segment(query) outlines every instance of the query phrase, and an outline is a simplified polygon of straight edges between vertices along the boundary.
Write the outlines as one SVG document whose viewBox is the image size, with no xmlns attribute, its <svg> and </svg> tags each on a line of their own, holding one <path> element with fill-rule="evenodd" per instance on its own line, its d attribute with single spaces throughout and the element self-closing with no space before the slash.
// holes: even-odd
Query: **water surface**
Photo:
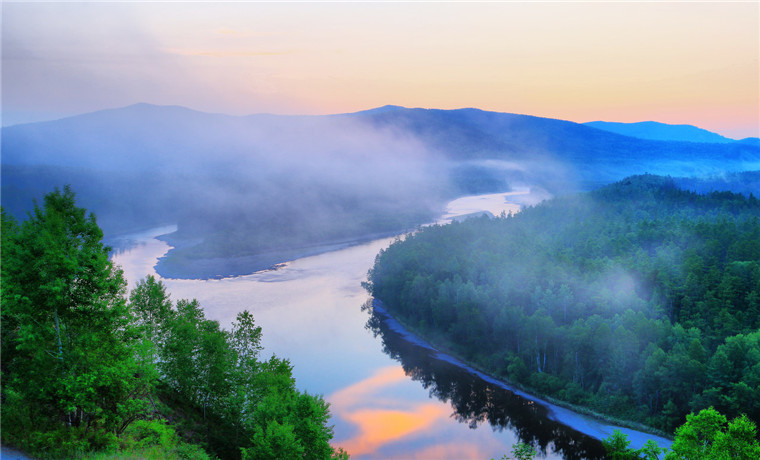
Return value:
<svg viewBox="0 0 760 460">
<path fill-rule="evenodd" d="M 216 280 L 163 280 L 173 299 L 196 298 L 208 316 L 228 329 L 238 312 L 248 308 L 263 329 L 264 357 L 273 354 L 289 358 L 294 366 L 294 376 L 300 389 L 323 395 L 330 404 L 335 433 L 334 444 L 345 448 L 355 458 L 500 458 L 517 441 L 530 442 L 540 449 L 544 458 L 601 458 L 603 452 L 599 441 L 561 423 L 566 415 L 548 408 L 538 400 L 528 399 L 413 340 L 371 308 L 371 299 L 361 287 L 377 253 L 392 242 L 394 238 L 385 238 L 339 250 L 289 262 L 278 270 Z M 171 247 L 154 237 L 173 229 L 163 228 L 133 236 L 138 244 L 114 255 L 115 262 L 121 266 L 131 287 L 148 274 L 156 276 L 153 265 Z M 494 214 L 520 210 L 509 194 L 496 194 L 458 200 L 450 204 L 446 218 L 486 210 Z M 577 418 L 564 420 L 598 438 L 612 433 L 612 427 L 570 413 Z M 528 190 L 519 192 L 521 199 L 528 199 Z"/>
</svg>

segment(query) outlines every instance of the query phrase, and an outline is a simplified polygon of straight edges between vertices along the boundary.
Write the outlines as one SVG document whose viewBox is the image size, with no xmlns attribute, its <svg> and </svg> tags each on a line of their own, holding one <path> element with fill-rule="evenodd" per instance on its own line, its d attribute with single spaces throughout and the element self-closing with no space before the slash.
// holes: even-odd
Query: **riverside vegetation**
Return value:
<svg viewBox="0 0 760 460">
<path fill-rule="evenodd" d="M 76 206 L 74 193 L 67 187 L 48 194 L 22 224 L 2 212 L 2 441 L 42 458 L 90 458 L 96 450 L 120 458 L 240 458 L 249 459 L 304 458 L 348 458 L 347 453 L 328 444 L 332 437 L 327 403 L 321 397 L 297 391 L 288 359 L 260 357 L 262 332 L 248 311 L 240 312 L 230 332 L 220 328 L 218 322 L 206 319 L 198 302 L 186 300 L 171 301 L 162 283 L 149 276 L 127 294 L 122 272 L 109 261 L 109 249 L 100 242 L 103 235 L 93 215 Z"/>
<path fill-rule="evenodd" d="M 261 331 L 247 311 L 238 315 L 231 331 L 223 331 L 217 322 L 206 319 L 196 300 L 171 302 L 162 284 L 149 276 L 127 295 L 121 272 L 109 262 L 95 218 L 76 206 L 72 191 L 49 193 L 22 224 L 2 213 L 2 404 L 2 440 L 44 458 L 209 458 L 346 458 L 348 453 L 330 446 L 329 408 L 322 398 L 297 391 L 288 361 L 273 356 L 267 360 L 259 359 Z M 597 192 L 607 199 L 637 199 L 636 209 L 650 212 L 646 199 L 653 199 L 671 210 L 661 216 L 679 216 L 683 222 L 720 222 L 729 233 L 722 251 L 732 254 L 718 266 L 750 265 L 747 277 L 726 281 L 738 286 L 735 302 L 757 300 L 757 200 L 732 194 L 695 195 L 678 190 L 666 179 L 648 176 L 632 178 Z M 727 368 L 722 386 L 700 392 L 715 397 L 705 403 L 723 402 L 722 410 L 749 413 L 757 388 L 758 354 L 756 348 L 757 325 L 716 340 L 714 352 L 703 335 L 698 340 L 705 352 L 701 362 L 711 383 Z M 687 418 L 677 431 L 670 458 L 757 458 L 759 453 L 754 422 L 742 414 L 728 423 L 726 417 L 711 407 Z M 642 310 L 655 316 L 656 347 L 670 359 L 677 344 L 664 333 L 680 333 L 662 306 L 641 307 L 648 302 L 631 303 L 631 293 L 646 293 L 632 264 L 625 276 L 620 256 L 596 266 L 606 267 L 608 289 L 624 287 L 616 304 L 610 299 L 597 308 L 633 305 L 634 320 Z M 522 343 L 530 350 L 526 361 L 519 353 L 508 354 L 507 367 L 521 358 L 529 386 L 550 372 L 557 345 L 532 350 L 530 341 L 540 343 L 537 329 L 528 329 Z M 649 443 L 643 450 L 631 450 L 624 435 L 618 432 L 604 442 L 612 458 L 658 458 L 662 450 Z M 517 215 L 494 220 L 480 219 L 454 224 L 450 228 L 481 230 L 489 225 L 519 225 Z M 601 384 L 596 388 L 580 384 L 587 403 L 598 410 L 605 397 L 617 396 Z M 681 197 L 677 202 L 700 203 L 696 211 L 673 212 L 672 197 Z M 511 451 L 516 458 L 532 458 L 533 448 L 519 442 Z M 745 303 L 734 309 L 746 311 L 744 322 L 757 318 Z M 734 367 L 717 367 L 720 351 Z M 726 404 L 743 391 L 750 392 L 732 406 Z M 542 305 L 522 321 L 529 326 Z M 599 366 L 608 366 L 619 354 L 597 362 Z M 689 247 L 703 253 L 693 234 Z M 598 303 L 610 294 L 603 292 L 588 303 Z M 598 288 L 601 282 L 590 275 L 586 282 Z M 531 371 L 535 352 L 541 371 Z M 650 298 L 667 292 L 650 287 Z M 619 352 L 610 344 L 598 353 Z M 377 278 L 370 276 L 370 289 L 377 289 Z M 573 297 L 576 310 L 584 307 L 578 297 Z M 554 201 L 525 211 L 550 207 Z M 690 340 L 687 354 L 697 347 Z M 678 261 L 677 252 L 671 248 L 669 254 Z M 689 326 L 690 337 L 700 333 Z M 646 251 L 661 252 L 654 244 Z M 540 299 L 540 288 L 530 298 Z M 580 212 L 577 221 L 590 217 Z M 550 285 L 547 271 L 542 279 Z M 540 231 L 522 236 L 540 236 Z M 560 203 L 579 201 L 577 197 Z"/>
<path fill-rule="evenodd" d="M 728 192 L 699 194 L 679 189 L 671 178 L 645 175 L 635 176 L 588 193 L 557 198 L 512 215 L 430 226 L 399 239 L 378 255 L 365 287 L 393 314 L 424 336 L 495 375 L 581 407 L 672 433 L 676 427 L 702 415 L 725 429 L 726 415 L 756 442 L 753 420 L 760 420 L 760 200 Z M 695 428 L 714 437 L 719 428 Z"/>
<path fill-rule="evenodd" d="M 735 419 L 728 423 L 726 417 L 712 408 L 701 410 L 697 415 L 691 414 L 687 415 L 685 423 L 676 429 L 675 438 L 670 450 L 658 446 L 654 441 L 648 440 L 641 449 L 632 449 L 625 434 L 616 429 L 610 437 L 602 440 L 609 459 L 616 460 L 679 460 L 683 459 L 696 460 L 716 460 L 733 459 L 752 460 L 760 458 L 760 443 L 758 443 L 756 425 L 744 415 Z M 501 460 L 512 458 L 516 460 L 532 460 L 538 452 L 529 444 L 518 442 L 512 448 L 513 457 L 503 456 Z"/>
</svg>

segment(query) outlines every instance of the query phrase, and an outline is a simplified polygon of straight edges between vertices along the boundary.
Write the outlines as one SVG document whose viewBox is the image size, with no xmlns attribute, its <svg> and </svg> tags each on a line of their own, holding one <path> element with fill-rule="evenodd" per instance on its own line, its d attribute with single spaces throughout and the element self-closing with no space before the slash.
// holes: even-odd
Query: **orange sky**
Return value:
<svg viewBox="0 0 760 460">
<path fill-rule="evenodd" d="M 260 112 L 318 114 L 357 111 L 387 104 L 448 109 L 466 107 L 543 116 L 582 122 L 600 120 L 633 122 L 648 120 L 692 124 L 735 138 L 760 135 L 760 2 L 653 2 L 475 3 L 471 2 L 427 3 L 199 3 L 149 2 L 127 3 L 3 3 L 3 123 L 89 111 L 141 102 L 182 105 L 204 111 L 244 114 Z"/>
</svg>

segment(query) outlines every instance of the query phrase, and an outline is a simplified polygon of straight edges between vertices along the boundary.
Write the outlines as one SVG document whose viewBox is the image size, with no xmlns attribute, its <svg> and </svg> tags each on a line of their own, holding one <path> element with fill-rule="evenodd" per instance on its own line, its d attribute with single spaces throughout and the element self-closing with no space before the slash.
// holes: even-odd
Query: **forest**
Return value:
<svg viewBox="0 0 760 460">
<path fill-rule="evenodd" d="M 218 322 L 207 319 L 196 300 L 171 300 L 163 284 L 151 277 L 142 280 L 128 294 L 121 270 L 113 265 L 94 216 L 76 205 L 74 192 L 68 187 L 47 194 L 21 224 L 2 211 L 2 443 L 18 447 L 37 458 L 91 458 L 92 452 L 109 452 L 116 458 L 229 458 L 234 459 L 347 458 L 345 451 L 330 446 L 329 408 L 323 397 L 298 391 L 288 359 L 260 357 L 262 331 L 248 311 L 240 312 L 230 331 L 221 329 Z"/>
<path fill-rule="evenodd" d="M 442 226 L 427 227 L 398 240 L 378 256 L 366 287 L 406 322 L 497 375 L 581 405 L 669 430 L 679 426 L 668 458 L 717 458 L 729 451 L 741 458 L 755 458 L 760 452 L 756 436 L 760 351 L 757 321 L 760 241 L 759 200 L 728 192 L 703 195 L 680 190 L 670 178 L 640 175 L 588 194 L 564 197 L 497 219 L 477 218 Z M 22 223 L 2 212 L 2 441 L 39 458 L 229 458 L 233 459 L 348 458 L 348 453 L 331 445 L 330 407 L 322 397 L 298 391 L 288 359 L 261 356 L 261 330 L 248 310 L 240 311 L 229 332 L 207 318 L 197 300 L 171 300 L 163 283 L 149 276 L 128 292 L 120 269 L 112 264 L 94 215 L 77 206 L 70 186 L 47 194 Z M 662 449 L 651 443 L 632 450 L 624 435 L 618 432 L 602 442 L 611 458 L 661 458 Z M 533 446 L 519 442 L 512 447 L 515 458 L 533 458 Z"/>
<path fill-rule="evenodd" d="M 711 408 L 733 419 L 742 415 L 760 421 L 760 202 L 756 197 L 726 192 L 701 194 L 680 189 L 670 177 L 637 175 L 591 192 L 560 197 L 509 215 L 426 227 L 399 239 L 378 255 L 365 287 L 388 311 L 424 337 L 498 377 L 574 405 L 671 433 L 687 420 L 687 415 Z"/>
</svg>

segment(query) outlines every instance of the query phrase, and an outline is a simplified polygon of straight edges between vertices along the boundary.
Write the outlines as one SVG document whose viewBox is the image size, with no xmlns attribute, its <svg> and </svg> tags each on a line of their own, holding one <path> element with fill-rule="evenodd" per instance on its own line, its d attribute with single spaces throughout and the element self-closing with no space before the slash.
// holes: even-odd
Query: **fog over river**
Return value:
<svg viewBox="0 0 760 460">
<path fill-rule="evenodd" d="M 532 442 L 545 458 L 603 458 L 603 449 L 598 439 L 612 433 L 613 427 L 548 404 L 507 387 L 430 348 L 410 335 L 379 309 L 373 311 L 371 299 L 361 286 L 378 252 L 394 240 L 385 238 L 289 262 L 277 270 L 217 280 L 163 280 L 173 300 L 196 298 L 208 317 L 228 329 L 239 311 L 248 309 L 263 329 L 263 358 L 273 354 L 291 359 L 298 389 L 323 395 L 330 404 L 335 434 L 332 444 L 345 448 L 353 458 L 501 458 L 517 441 Z M 153 266 L 171 247 L 154 237 L 174 231 L 175 227 L 164 227 L 126 237 L 134 246 L 113 256 L 114 262 L 122 267 L 131 289 L 138 280 L 155 273 Z M 442 220 L 486 210 L 495 215 L 518 211 L 521 204 L 531 204 L 545 197 L 534 192 L 524 191 L 462 198 L 451 203 Z M 651 436 L 624 429 L 638 448 Z M 658 438 L 661 447 L 670 443 Z"/>
</svg>

